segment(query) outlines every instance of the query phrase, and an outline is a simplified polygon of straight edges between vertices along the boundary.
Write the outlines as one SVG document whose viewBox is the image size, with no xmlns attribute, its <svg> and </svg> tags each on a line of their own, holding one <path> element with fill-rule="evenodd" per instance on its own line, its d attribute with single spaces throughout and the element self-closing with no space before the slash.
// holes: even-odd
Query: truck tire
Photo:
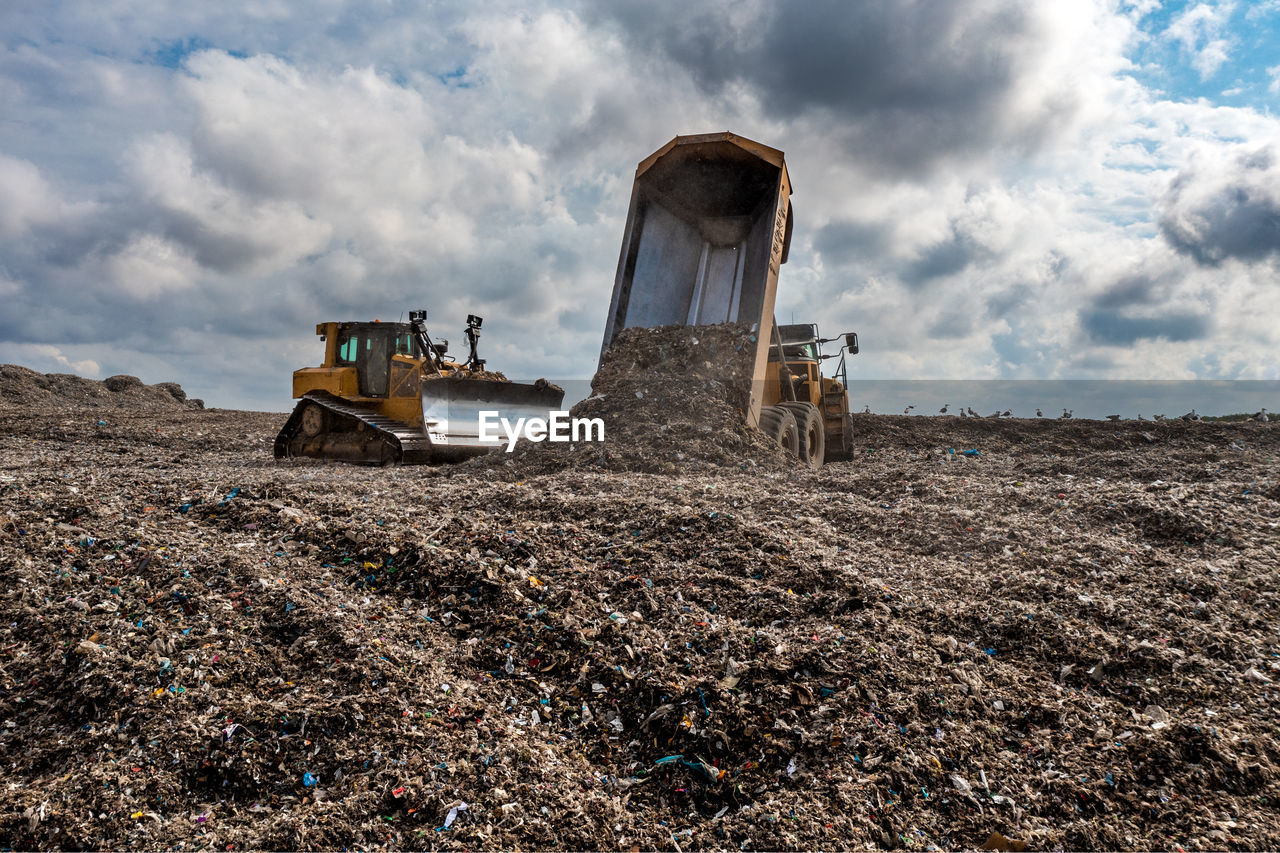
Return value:
<svg viewBox="0 0 1280 853">
<path fill-rule="evenodd" d="M 829 436 L 826 451 L 826 463 L 851 461 L 854 457 L 853 443 L 854 421 L 852 414 L 844 414 L 843 433 L 835 433 L 836 440 L 832 441 Z"/>
<path fill-rule="evenodd" d="M 799 458 L 799 431 L 795 418 L 791 412 L 779 407 L 763 407 L 761 411 L 759 429 L 769 438 L 775 442 L 791 455 Z"/>
<path fill-rule="evenodd" d="M 825 430 L 821 413 L 811 402 L 783 402 L 778 404 L 778 408 L 783 408 L 791 412 L 797 422 L 798 438 L 798 455 L 801 461 L 814 469 L 821 468 L 825 461 Z"/>
</svg>

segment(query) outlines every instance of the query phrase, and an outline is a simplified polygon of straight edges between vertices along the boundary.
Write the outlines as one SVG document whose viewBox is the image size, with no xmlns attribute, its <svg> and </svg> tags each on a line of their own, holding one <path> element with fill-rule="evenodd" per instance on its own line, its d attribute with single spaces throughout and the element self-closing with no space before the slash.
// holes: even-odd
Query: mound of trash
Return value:
<svg viewBox="0 0 1280 853">
<path fill-rule="evenodd" d="M 755 332 L 736 323 L 705 326 L 677 326 L 625 329 L 618 334 L 592 380 L 592 395 L 571 408 L 570 417 L 602 420 L 605 440 L 592 442 L 542 443 L 521 442 L 512 454 L 493 453 L 480 464 L 504 465 L 509 461 L 520 474 L 575 469 L 672 473 L 727 467 L 781 466 L 787 463 L 778 447 L 745 422 L 757 340 Z"/>
<path fill-rule="evenodd" d="M 1274 615 L 1280 602 L 1276 555 L 1280 431 L 1273 423 L 1150 428 L 1154 438 L 1083 451 L 1080 423 L 970 421 L 947 439 L 943 419 L 862 417 L 856 460 L 815 470 L 711 468 L 684 475 L 569 470 L 511 483 L 465 465 L 447 479 L 425 467 L 279 466 L 270 455 L 280 415 L 224 411 L 25 411 L 0 413 L 0 764 L 0 837 L 13 849 L 334 849 L 1025 850 L 1280 850 L 1280 692 Z"/>
<path fill-rule="evenodd" d="M 189 398 L 178 383 L 168 381 L 147 386 L 137 376 L 115 375 L 100 381 L 69 374 L 42 374 L 20 365 L 2 364 L 0 368 L 0 405 L 55 407 L 149 408 L 170 409 L 203 408 L 203 401 Z"/>
</svg>

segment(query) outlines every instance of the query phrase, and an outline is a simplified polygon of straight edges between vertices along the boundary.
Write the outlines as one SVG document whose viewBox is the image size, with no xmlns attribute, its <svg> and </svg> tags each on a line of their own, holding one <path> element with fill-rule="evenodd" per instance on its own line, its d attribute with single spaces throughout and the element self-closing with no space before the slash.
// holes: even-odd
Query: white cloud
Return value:
<svg viewBox="0 0 1280 853">
<path fill-rule="evenodd" d="M 1162 0 L 1129 0 L 1121 6 L 1129 13 L 1131 20 L 1139 20 L 1162 6 Z"/>
<path fill-rule="evenodd" d="M 329 226 L 312 218 L 298 201 L 236 191 L 212 170 L 197 167 L 187 142 L 169 133 L 140 140 L 128 153 L 128 172 L 142 201 L 155 207 L 164 218 L 169 240 L 183 245 L 201 266 L 224 272 L 249 271 L 260 274 L 280 271 L 322 248 L 330 234 Z M 265 151 L 252 159 L 255 164 L 269 163 Z"/>
<path fill-rule="evenodd" d="M 1253 0 L 1248 5 L 1246 15 L 1246 19 L 1251 22 L 1263 17 L 1280 12 L 1280 0 Z"/>
<path fill-rule="evenodd" d="M 7 342 L 0 342 L 0 362 L 9 363 L 18 363 L 41 372 L 49 373 L 69 371 L 73 373 L 91 378 L 95 378 L 100 375 L 101 369 L 97 361 L 90 359 L 73 360 L 64 353 L 62 348 L 46 344 L 19 344 Z"/>
<path fill-rule="evenodd" d="M 1191 59 L 1192 66 L 1200 73 L 1202 80 L 1208 80 L 1229 58 L 1235 40 L 1223 34 L 1235 7 L 1235 2 L 1220 2 L 1218 3 L 1199 3 L 1190 7 L 1174 18 L 1165 32 L 1165 38 L 1178 42 Z"/>
<path fill-rule="evenodd" d="M 37 166 L 29 161 L 7 156 L 0 151 L 0 237 L 16 238 L 28 232 L 31 227 L 53 223 L 69 213 L 72 207 L 61 199 L 48 183 Z"/>
<path fill-rule="evenodd" d="M 162 237 L 150 234 L 141 234 L 132 239 L 123 249 L 105 259 L 105 269 L 120 292 L 132 297 L 151 298 L 169 292 L 186 290 L 194 286 L 198 268 L 190 253 Z"/>
</svg>

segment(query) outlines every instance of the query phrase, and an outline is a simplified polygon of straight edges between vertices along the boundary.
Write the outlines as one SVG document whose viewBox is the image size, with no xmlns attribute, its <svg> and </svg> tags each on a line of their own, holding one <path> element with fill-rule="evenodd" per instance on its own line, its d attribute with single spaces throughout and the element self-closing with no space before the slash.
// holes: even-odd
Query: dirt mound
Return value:
<svg viewBox="0 0 1280 853">
<path fill-rule="evenodd" d="M 142 387 L 143 383 L 138 377 L 124 374 L 107 377 L 102 383 L 109 391 L 115 392 L 119 392 Z"/>
<path fill-rule="evenodd" d="M 156 383 L 153 387 L 168 393 L 175 399 L 181 402 L 185 402 L 188 399 L 185 391 L 178 383 L 170 382 Z"/>
<path fill-rule="evenodd" d="M 569 469 L 673 473 L 730 467 L 780 466 L 786 464 L 778 447 L 745 423 L 756 348 L 756 334 L 736 323 L 693 327 L 625 328 L 615 339 L 592 380 L 592 395 L 570 409 L 572 418 L 599 418 L 604 424 L 605 441 L 571 443 L 521 442 L 512 454 L 495 453 L 483 459 L 482 466 L 509 466 L 521 475 Z"/>
<path fill-rule="evenodd" d="M 31 407 L 71 407 L 82 406 L 115 409 L 166 409 L 203 408 L 203 401 L 188 398 L 179 384 L 170 381 L 148 387 L 136 376 L 118 375 L 99 381 L 70 374 L 42 374 L 18 365 L 4 364 L 0 366 L 0 405 Z"/>
</svg>

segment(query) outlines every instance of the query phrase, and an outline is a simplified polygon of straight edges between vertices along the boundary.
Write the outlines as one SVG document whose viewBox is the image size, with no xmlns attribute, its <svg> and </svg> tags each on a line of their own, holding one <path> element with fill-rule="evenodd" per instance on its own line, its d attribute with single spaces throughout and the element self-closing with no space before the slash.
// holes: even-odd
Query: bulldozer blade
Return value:
<svg viewBox="0 0 1280 853">
<path fill-rule="evenodd" d="M 478 379 L 445 377 L 437 379 L 426 379 L 420 384 L 424 425 L 433 447 L 442 450 L 471 451 L 501 447 L 505 440 L 498 419 L 505 418 L 513 427 L 520 418 L 547 418 L 552 412 L 560 410 L 564 394 L 563 390 L 551 384 L 528 384 Z M 482 440 L 480 433 L 480 416 L 482 412 L 492 412 L 488 440 Z"/>
</svg>

